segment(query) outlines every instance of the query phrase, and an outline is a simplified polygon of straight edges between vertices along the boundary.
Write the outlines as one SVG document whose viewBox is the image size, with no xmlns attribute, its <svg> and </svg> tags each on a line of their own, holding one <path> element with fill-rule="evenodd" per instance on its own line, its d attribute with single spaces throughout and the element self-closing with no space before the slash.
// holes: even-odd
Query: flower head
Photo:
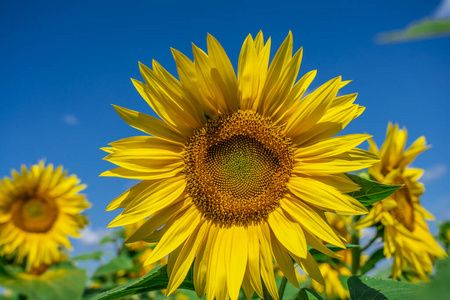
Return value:
<svg viewBox="0 0 450 300">
<path fill-rule="evenodd" d="M 61 166 L 54 170 L 52 163 L 45 167 L 42 161 L 37 165 L 33 165 L 29 170 L 23 165 L 21 175 L 13 169 L 11 178 L 6 177 L 0 181 L 0 255 L 15 256 L 16 261 L 20 263 L 26 260 L 28 268 L 38 270 L 64 259 L 65 255 L 60 248 L 64 247 L 70 249 L 71 245 L 68 236 L 75 237 L 81 236 L 79 231 L 87 224 L 86 216 L 79 214 L 90 206 L 84 195 L 77 193 L 85 188 L 75 175 L 68 176 Z"/>
<path fill-rule="evenodd" d="M 431 273 L 435 258 L 442 258 L 446 255 L 429 231 L 425 219 L 433 219 L 432 215 L 422 207 L 419 198 L 424 193 L 424 185 L 418 181 L 424 170 L 413 168 L 408 168 L 409 164 L 422 152 L 429 148 L 423 136 L 417 139 L 409 148 L 405 150 L 407 135 L 406 129 L 399 129 L 398 125 L 393 125 L 389 123 L 384 144 L 379 151 L 373 140 L 369 140 L 370 147 L 369 151 L 380 156 L 381 161 L 368 169 L 370 175 L 376 180 L 384 184 L 400 184 L 404 185 L 391 196 L 375 204 L 367 216 L 356 223 L 355 228 L 364 228 L 380 222 L 384 225 L 384 253 L 387 258 L 394 256 L 394 263 L 392 269 L 392 278 L 398 278 L 405 269 L 409 267 L 415 275 L 423 279 L 427 278 L 427 273 Z"/>
<path fill-rule="evenodd" d="M 181 284 L 194 260 L 194 285 L 199 298 L 206 293 L 208 299 L 237 299 L 241 285 L 248 298 L 256 291 L 262 297 L 264 283 L 272 297 L 278 298 L 273 269 L 273 257 L 291 283 L 298 286 L 292 258 L 312 277 L 323 283 L 318 266 L 306 248 L 308 244 L 331 256 L 336 256 L 322 242 L 344 247 L 342 240 L 327 223 L 323 211 L 353 215 L 365 214 L 365 206 L 346 194 L 360 188 L 342 173 L 369 167 L 379 160 L 374 154 L 354 148 L 367 139 L 368 135 L 360 134 L 332 137 L 363 112 L 364 108 L 353 103 L 357 94 L 337 96 L 338 91 L 348 83 L 337 76 L 304 97 L 306 91 L 317 72 L 311 71 L 297 81 L 302 54 L 302 48 L 293 55 L 293 40 L 290 32 L 269 65 L 271 38 L 265 42 L 261 31 L 254 40 L 249 34 L 243 45 L 238 62 L 237 76 L 225 52 L 216 39 L 208 35 L 208 54 L 193 45 L 194 62 L 178 51 L 173 50 L 179 79 L 175 78 L 156 62 L 152 64 L 153 70 L 141 64 L 140 69 L 145 82 L 132 81 L 141 95 L 162 120 L 131 110 L 115 106 L 116 111 L 127 123 L 149 135 L 126 138 L 112 143 L 104 150 L 110 154 L 104 159 L 120 166 L 101 175 L 143 180 L 110 203 L 107 209 L 125 208 L 109 226 L 123 226 L 150 217 L 128 241 L 159 242 L 145 263 L 150 264 L 169 254 L 168 269 L 170 279 L 167 291 L 171 293 Z"/>
</svg>

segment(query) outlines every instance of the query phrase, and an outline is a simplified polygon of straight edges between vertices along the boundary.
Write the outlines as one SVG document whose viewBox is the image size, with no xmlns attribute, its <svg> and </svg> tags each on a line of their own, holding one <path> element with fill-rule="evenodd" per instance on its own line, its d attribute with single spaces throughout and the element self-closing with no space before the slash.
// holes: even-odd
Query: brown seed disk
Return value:
<svg viewBox="0 0 450 300">
<path fill-rule="evenodd" d="M 258 222 L 268 217 L 269 213 L 279 206 L 279 202 L 287 190 L 287 183 L 289 179 L 294 161 L 291 140 L 285 136 L 279 126 L 274 126 L 269 118 L 265 118 L 253 111 L 244 111 L 240 110 L 230 115 L 223 115 L 208 121 L 205 126 L 197 131 L 186 145 L 184 158 L 187 183 L 187 189 L 195 204 L 205 216 L 225 226 L 237 225 L 242 226 Z"/>
<path fill-rule="evenodd" d="M 13 223 L 18 227 L 25 231 L 37 233 L 41 233 L 48 232 L 52 227 L 57 218 L 58 213 L 58 209 L 55 203 L 44 198 L 45 197 L 33 196 L 22 196 L 24 197 L 19 197 L 12 203 L 11 210 Z"/>
</svg>

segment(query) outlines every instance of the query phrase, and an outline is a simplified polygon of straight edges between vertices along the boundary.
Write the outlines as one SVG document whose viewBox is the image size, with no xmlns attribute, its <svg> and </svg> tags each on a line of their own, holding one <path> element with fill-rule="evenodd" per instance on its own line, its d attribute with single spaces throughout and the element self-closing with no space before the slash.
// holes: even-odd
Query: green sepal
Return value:
<svg viewBox="0 0 450 300">
<path fill-rule="evenodd" d="M 404 185 L 387 185 L 361 177 L 361 176 L 345 173 L 354 183 L 358 184 L 362 188 L 358 191 L 352 192 L 347 194 L 354 198 L 367 207 L 390 196 L 397 190 Z"/>
</svg>

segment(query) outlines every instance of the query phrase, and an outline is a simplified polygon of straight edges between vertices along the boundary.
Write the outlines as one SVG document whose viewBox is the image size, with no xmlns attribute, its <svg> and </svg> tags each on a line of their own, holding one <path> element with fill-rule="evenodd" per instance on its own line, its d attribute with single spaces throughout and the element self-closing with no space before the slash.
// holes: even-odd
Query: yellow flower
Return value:
<svg viewBox="0 0 450 300">
<path fill-rule="evenodd" d="M 216 39 L 208 35 L 208 54 L 193 45 L 194 63 L 176 49 L 172 51 L 177 66 L 179 81 L 153 60 L 152 70 L 141 64 L 140 69 L 145 82 L 132 81 L 141 95 L 162 120 L 131 110 L 115 106 L 116 111 L 130 125 L 150 135 L 131 137 L 111 143 L 105 150 L 109 155 L 104 159 L 120 166 L 101 175 L 143 180 L 114 200 L 107 209 L 125 208 L 108 226 L 124 226 L 151 216 L 128 241 L 159 242 L 145 263 L 150 264 L 169 254 L 168 263 L 169 281 L 167 294 L 171 294 L 184 279 L 194 259 L 194 285 L 199 298 L 206 293 L 208 299 L 237 299 L 241 286 L 248 298 L 256 291 L 262 297 L 264 283 L 272 297 L 278 298 L 273 269 L 273 257 L 292 284 L 298 286 L 291 257 L 311 276 L 322 283 L 319 268 L 307 250 L 307 244 L 331 256 L 336 255 L 323 245 L 322 241 L 345 248 L 343 242 L 328 225 L 322 210 L 351 215 L 365 214 L 368 210 L 356 200 L 345 193 L 360 189 L 342 173 L 372 166 L 378 159 L 374 154 L 354 148 L 367 139 L 368 135 L 358 134 L 331 138 L 364 111 L 363 107 L 353 103 L 357 94 L 336 97 L 338 90 L 348 83 L 337 76 L 303 98 L 303 95 L 317 72 L 309 72 L 296 82 L 302 55 L 301 49 L 292 56 L 293 40 L 290 32 L 269 65 L 271 39 L 265 43 L 260 32 L 255 40 L 249 35 L 243 45 L 239 58 L 237 76 L 225 52 Z"/>
<path fill-rule="evenodd" d="M 79 185 L 79 179 L 74 175 L 68 176 L 61 166 L 54 170 L 52 163 L 45 167 L 43 160 L 37 165 L 33 165 L 29 170 L 22 165 L 22 174 L 12 170 L 12 179 L 6 177 L 0 181 L 0 255 L 15 256 L 16 262 L 21 263 L 26 259 L 28 269 L 39 269 L 44 265 L 48 266 L 65 259 L 65 254 L 61 251 L 60 246 L 70 249 L 71 245 L 68 236 L 75 237 L 80 236 L 79 230 L 87 224 L 86 216 L 79 214 L 90 206 L 84 195 L 77 193 L 85 188 L 85 185 Z"/>
<path fill-rule="evenodd" d="M 424 170 L 406 167 L 422 152 L 429 148 L 428 147 L 423 136 L 417 139 L 409 148 L 405 150 L 407 135 L 406 129 L 399 129 L 398 125 L 393 126 L 389 123 L 385 142 L 379 151 L 373 140 L 369 141 L 370 147 L 369 151 L 380 156 L 381 161 L 369 169 L 369 174 L 376 180 L 385 184 L 405 184 L 390 197 L 375 204 L 367 216 L 356 223 L 354 227 L 358 229 L 374 225 L 380 221 L 384 226 L 384 255 L 389 258 L 394 254 L 394 260 L 392 270 L 392 277 L 396 280 L 408 266 L 420 278 L 425 279 L 432 270 L 435 258 L 442 258 L 446 255 L 429 231 L 425 219 L 433 219 L 432 215 L 421 206 L 419 199 L 424 190 L 423 184 L 418 181 Z"/>
</svg>

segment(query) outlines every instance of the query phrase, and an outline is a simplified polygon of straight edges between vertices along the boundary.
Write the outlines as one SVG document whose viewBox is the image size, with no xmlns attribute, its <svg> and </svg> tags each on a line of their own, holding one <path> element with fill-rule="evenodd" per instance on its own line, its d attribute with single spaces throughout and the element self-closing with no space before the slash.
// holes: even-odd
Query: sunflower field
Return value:
<svg viewBox="0 0 450 300">
<path fill-rule="evenodd" d="M 0 300 L 208 299 L 322 300 L 448 299 L 450 277 L 450 224 L 449 205 L 434 209 L 438 222 L 429 210 L 424 183 L 445 173 L 445 167 L 435 170 L 436 176 L 425 170 L 417 158 L 434 151 L 415 125 L 409 137 L 402 116 L 409 106 L 398 110 L 393 98 L 391 108 L 367 102 L 363 93 L 359 97 L 347 76 L 319 77 L 317 70 L 305 72 L 299 66 L 308 62 L 307 48 L 297 47 L 293 38 L 297 33 L 294 26 L 283 40 L 259 30 L 246 36 L 238 51 L 228 50 L 211 34 L 207 33 L 205 48 L 192 44 L 192 54 L 172 49 L 173 65 L 166 67 L 152 59 L 150 64 L 139 63 L 139 77 L 131 81 L 143 101 L 124 100 L 122 95 L 109 99 L 118 117 L 105 118 L 90 101 L 93 124 L 82 134 L 69 139 L 53 136 L 54 143 L 46 145 L 64 156 L 50 155 L 34 162 L 10 166 L 6 160 L 1 164 L 11 172 L 0 179 Z M 426 20 L 407 31 L 381 34 L 375 40 L 384 44 L 439 37 L 448 33 L 448 19 L 441 17 L 437 28 Z M 91 147 L 75 147 L 71 153 L 55 146 L 73 142 L 82 144 L 96 125 L 106 134 Z M 371 134 L 362 121 L 373 106 L 375 116 L 368 114 L 371 123 L 381 123 L 386 137 Z M 374 90 L 387 88 L 381 77 L 370 80 Z M 77 168 L 99 177 L 95 181 L 71 172 Z M 84 153 L 94 152 L 96 161 L 104 160 L 99 171 Z M 79 119 L 65 115 L 66 124 L 77 127 Z M 27 142 L 25 149 L 30 152 L 40 148 L 39 143 Z M 109 224 L 95 233 L 90 224 Z M 101 80 L 97 82 L 105 91 L 113 86 Z M 119 193 L 111 198 L 105 184 Z M 151 51 L 157 52 L 166 46 L 156 44 Z M 384 116 L 395 121 L 397 117 L 401 122 L 385 122 Z M 20 151 L 10 155 L 20 159 Z"/>
</svg>

